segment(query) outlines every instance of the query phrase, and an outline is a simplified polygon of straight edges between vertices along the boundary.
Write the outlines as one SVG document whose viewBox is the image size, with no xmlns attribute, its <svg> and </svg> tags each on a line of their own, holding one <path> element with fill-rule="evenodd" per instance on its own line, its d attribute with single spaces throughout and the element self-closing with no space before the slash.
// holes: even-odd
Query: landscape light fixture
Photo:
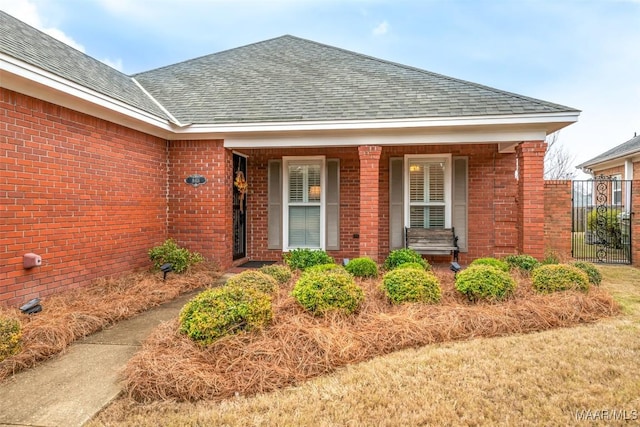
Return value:
<svg viewBox="0 0 640 427">
<path fill-rule="evenodd" d="M 164 263 L 160 268 L 160 269 L 163 273 L 163 280 L 166 280 L 167 273 L 173 271 L 173 265 L 170 263 Z"/>
<path fill-rule="evenodd" d="M 460 265 L 456 262 L 452 262 L 450 266 L 450 270 L 454 273 L 454 278 L 455 278 L 458 272 L 462 269 Z"/>
<path fill-rule="evenodd" d="M 26 303 L 20 307 L 21 312 L 25 314 L 34 314 L 39 312 L 42 311 L 42 307 L 40 303 L 40 299 L 38 298 L 34 298 Z"/>
</svg>

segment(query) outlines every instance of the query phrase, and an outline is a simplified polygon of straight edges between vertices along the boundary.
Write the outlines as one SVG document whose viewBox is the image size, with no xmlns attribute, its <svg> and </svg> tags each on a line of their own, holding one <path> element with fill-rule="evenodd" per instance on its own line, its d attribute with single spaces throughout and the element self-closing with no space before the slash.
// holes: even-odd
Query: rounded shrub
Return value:
<svg viewBox="0 0 640 427">
<path fill-rule="evenodd" d="M 327 264 L 334 264 L 334 259 L 328 255 L 325 251 L 321 250 L 301 249 L 295 249 L 287 253 L 283 254 L 283 258 L 286 264 L 293 270 L 304 270 L 309 267 L 316 265 Z"/>
<path fill-rule="evenodd" d="M 423 259 L 421 255 L 415 251 L 409 248 L 405 248 L 392 251 L 386 259 L 384 265 L 385 270 L 389 271 L 394 269 L 398 267 L 399 265 L 407 263 L 417 263 L 423 266 L 424 270 L 430 270 L 430 266 L 427 261 Z"/>
<path fill-rule="evenodd" d="M 149 250 L 148 254 L 150 259 L 153 263 L 155 269 L 159 270 L 162 265 L 166 263 L 171 263 L 173 266 L 173 271 L 176 273 L 182 273 L 191 265 L 204 261 L 204 257 L 200 254 L 196 252 L 191 252 L 184 248 L 179 247 L 173 239 L 167 239 L 164 243 Z"/>
<path fill-rule="evenodd" d="M 378 268 L 376 263 L 371 258 L 365 257 L 361 257 L 350 260 L 345 267 L 346 271 L 350 273 L 353 277 L 378 277 Z"/>
<path fill-rule="evenodd" d="M 303 275 L 306 274 L 329 273 L 349 274 L 343 266 L 332 263 L 327 263 L 329 264 L 324 264 L 314 265 L 307 268 L 303 271 Z"/>
<path fill-rule="evenodd" d="M 279 283 L 282 284 L 287 283 L 291 279 L 292 275 L 291 269 L 286 266 L 282 265 L 265 265 L 259 269 L 259 271 L 272 277 Z"/>
<path fill-rule="evenodd" d="M 226 281 L 225 286 L 237 286 L 241 288 L 251 288 L 256 289 L 267 294 L 273 294 L 277 292 L 278 288 L 278 283 L 275 278 L 257 270 L 246 270 L 231 277 Z"/>
<path fill-rule="evenodd" d="M 338 311 L 346 314 L 350 314 L 356 311 L 364 299 L 364 291 L 355 282 L 352 276 L 343 273 L 333 272 L 327 272 L 323 273 L 306 273 L 302 275 L 295 284 L 291 295 L 297 300 L 299 304 L 307 310 L 315 314 L 321 315 L 331 311 Z"/>
<path fill-rule="evenodd" d="M 425 271 L 425 267 L 421 264 L 416 262 L 408 262 L 410 263 L 405 263 L 398 265 L 395 269 L 395 270 L 400 269 L 415 269 L 423 271 Z M 429 270 L 428 268 L 427 271 Z"/>
<path fill-rule="evenodd" d="M 0 317 L 0 362 L 7 358 L 17 353 L 21 350 L 21 324 L 17 319 L 8 317 Z"/>
<path fill-rule="evenodd" d="M 422 269 L 410 268 L 398 268 L 388 272 L 384 275 L 382 283 L 382 290 L 392 303 L 412 302 L 435 303 L 439 302 L 441 298 L 441 289 L 439 281 L 435 275 Z"/>
<path fill-rule="evenodd" d="M 620 209 L 610 208 L 603 214 L 599 214 L 597 209 L 592 210 L 587 216 L 587 227 L 590 232 L 596 233 L 597 238 L 601 244 L 605 244 L 609 247 L 618 249 L 622 248 L 622 229 L 619 221 Z"/>
<path fill-rule="evenodd" d="M 265 293 L 252 288 L 241 288 L 237 286 L 225 286 L 220 288 L 215 288 L 204 291 L 196 296 L 184 306 L 179 315 L 180 331 L 196 342 L 206 346 L 225 336 L 260 329 L 269 323 L 273 316 L 271 298 Z"/>
<path fill-rule="evenodd" d="M 511 269 L 517 269 L 523 272 L 530 272 L 541 264 L 537 259 L 529 255 L 522 254 L 518 255 L 509 255 L 504 258 L 504 261 L 508 263 Z"/>
<path fill-rule="evenodd" d="M 507 262 L 496 258 L 490 257 L 483 257 L 485 258 L 480 258 L 473 260 L 470 264 L 470 266 L 477 265 L 481 265 L 490 266 L 498 269 L 505 272 L 509 272 L 510 268 Z"/>
<path fill-rule="evenodd" d="M 532 275 L 532 282 L 534 289 L 542 293 L 549 293 L 557 291 L 572 290 L 588 291 L 589 287 L 589 279 L 586 273 L 578 268 L 570 265 L 562 264 L 549 264 L 540 266 L 533 270 Z"/>
<path fill-rule="evenodd" d="M 475 264 L 477 265 L 471 265 L 456 275 L 455 286 L 458 291 L 467 296 L 470 300 L 475 301 L 480 299 L 491 300 L 503 300 L 512 294 L 516 287 L 516 282 L 507 272 L 489 265 Z"/>
<path fill-rule="evenodd" d="M 577 261 L 572 264 L 573 266 L 578 268 L 586 273 L 588 277 L 589 283 L 597 286 L 601 283 L 602 279 L 602 275 L 596 266 L 592 263 L 581 261 Z"/>
</svg>

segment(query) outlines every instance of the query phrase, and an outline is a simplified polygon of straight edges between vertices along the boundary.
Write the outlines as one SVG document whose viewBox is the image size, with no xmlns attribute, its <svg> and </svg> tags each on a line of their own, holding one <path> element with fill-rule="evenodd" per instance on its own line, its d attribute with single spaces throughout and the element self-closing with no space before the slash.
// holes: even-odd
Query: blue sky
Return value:
<svg viewBox="0 0 640 427">
<path fill-rule="evenodd" d="M 147 70 L 287 34 L 293 35 L 396 62 L 577 108 L 583 110 L 579 122 L 561 131 L 559 141 L 575 158 L 575 165 L 633 137 L 634 132 L 640 133 L 640 0 L 288 0 L 0 0 L 0 9 L 129 74 Z"/>
</svg>

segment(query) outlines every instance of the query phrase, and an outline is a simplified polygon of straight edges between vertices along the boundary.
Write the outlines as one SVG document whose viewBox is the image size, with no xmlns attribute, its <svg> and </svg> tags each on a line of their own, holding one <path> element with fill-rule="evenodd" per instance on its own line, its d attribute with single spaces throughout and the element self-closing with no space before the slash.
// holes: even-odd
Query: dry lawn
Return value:
<svg viewBox="0 0 640 427">
<path fill-rule="evenodd" d="M 596 289 L 586 298 L 581 294 L 565 293 L 550 297 L 545 309 L 529 304 L 538 297 L 523 289 L 513 301 L 497 305 L 467 306 L 446 289 L 443 307 L 450 309 L 458 303 L 457 316 L 445 315 L 435 305 L 427 316 L 414 309 L 401 313 L 398 307 L 378 319 L 385 321 L 375 334 L 366 325 L 370 319 L 365 308 L 355 323 L 371 341 L 360 342 L 353 331 L 343 340 L 344 331 L 326 336 L 328 329 L 350 322 L 341 318 L 323 320 L 310 318 L 317 329 L 309 332 L 310 325 L 295 317 L 290 321 L 299 331 L 296 340 L 275 351 L 257 352 L 256 337 L 238 337 L 238 350 L 230 364 L 221 348 L 210 352 L 196 351 L 175 335 L 175 324 L 165 324 L 128 367 L 128 379 L 143 375 L 142 367 L 149 369 L 140 384 L 160 390 L 156 368 L 172 373 L 172 378 L 188 371 L 187 381 L 177 381 L 183 391 L 201 390 L 203 377 L 209 380 L 208 388 L 216 391 L 215 401 L 179 403 L 171 399 L 144 404 L 126 397 L 117 401 L 97 417 L 90 425 L 306 425 L 310 426 L 375 425 L 604 425 L 621 418 L 637 424 L 640 412 L 640 270 L 626 267 L 607 267 L 602 269 L 605 279 L 602 286 L 621 301 L 625 315 L 569 328 L 556 327 L 594 320 L 593 307 L 607 307 L 599 316 L 616 311 L 606 294 Z M 305 372 L 316 370 L 333 371 L 323 363 L 351 357 L 371 347 L 386 347 L 373 341 L 396 323 L 402 324 L 405 332 L 393 332 L 388 338 L 414 347 L 355 364 L 347 364 L 332 373 L 305 382 L 293 375 L 289 379 L 291 386 L 251 396 L 251 384 L 269 385 L 286 367 L 287 359 L 302 354 L 300 369 Z M 245 389 L 237 386 L 238 396 L 220 400 L 225 378 L 209 377 L 210 367 L 232 374 L 241 365 L 261 359 L 278 361 L 261 372 L 246 374 Z M 429 336 L 422 342 L 414 336 L 426 333 L 424 323 L 431 323 L 444 332 Z M 312 344 L 324 348 L 319 359 L 309 362 L 306 348 Z M 175 348 L 185 353 L 169 362 L 161 359 Z M 518 320 L 519 315 L 527 320 L 509 332 L 505 328 Z M 129 383 L 129 393 L 139 399 L 146 397 L 135 388 Z M 407 327 L 407 315 L 420 326 Z M 489 336 L 510 335 L 492 338 L 476 338 L 483 331 Z M 556 304 L 564 310 L 564 315 L 550 308 Z M 151 348 L 159 355 L 156 359 L 147 354 Z M 289 308 L 285 298 L 277 309 Z M 273 329 L 285 320 L 277 316 Z M 533 325 L 546 331 L 522 334 L 535 330 Z M 578 421 L 578 416 L 588 417 L 586 422 Z M 327 353 L 326 348 L 332 349 L 338 356 Z M 475 315 L 461 315 L 464 310 Z M 323 322 L 333 322 L 330 328 Z"/>
<path fill-rule="evenodd" d="M 22 348 L 21 352 L 0 362 L 0 381 L 17 372 L 30 367 L 63 351 L 73 342 L 116 322 L 132 317 L 141 312 L 173 299 L 185 292 L 211 285 L 219 275 L 214 264 L 202 263 L 192 267 L 182 275 L 169 274 L 164 282 L 161 273 L 153 274 L 147 271 L 116 277 L 99 279 L 87 287 L 76 289 L 42 298 L 43 312 L 29 316 L 23 314 L 16 308 L 0 307 L 0 315 L 15 317 L 22 323 Z"/>
</svg>

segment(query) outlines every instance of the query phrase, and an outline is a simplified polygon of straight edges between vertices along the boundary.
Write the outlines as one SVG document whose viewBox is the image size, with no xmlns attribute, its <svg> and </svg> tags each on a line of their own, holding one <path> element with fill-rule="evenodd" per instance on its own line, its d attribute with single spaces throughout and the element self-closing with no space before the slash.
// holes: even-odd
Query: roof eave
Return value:
<svg viewBox="0 0 640 427">
<path fill-rule="evenodd" d="M 49 102 L 132 128 L 156 136 L 167 138 L 172 129 L 168 120 L 145 111 L 81 85 L 47 71 L 4 54 L 0 54 L 0 85 L 5 88 Z"/>
<path fill-rule="evenodd" d="M 294 132 L 315 132 L 414 129 L 462 128 L 496 126 L 504 126 L 535 127 L 544 131 L 549 134 L 576 122 L 580 113 L 578 110 L 554 113 L 520 114 L 484 116 L 452 117 L 433 117 L 389 119 L 336 120 L 316 121 L 227 123 L 213 124 L 195 124 L 174 129 L 176 137 L 203 135 L 243 135 Z"/>
</svg>

